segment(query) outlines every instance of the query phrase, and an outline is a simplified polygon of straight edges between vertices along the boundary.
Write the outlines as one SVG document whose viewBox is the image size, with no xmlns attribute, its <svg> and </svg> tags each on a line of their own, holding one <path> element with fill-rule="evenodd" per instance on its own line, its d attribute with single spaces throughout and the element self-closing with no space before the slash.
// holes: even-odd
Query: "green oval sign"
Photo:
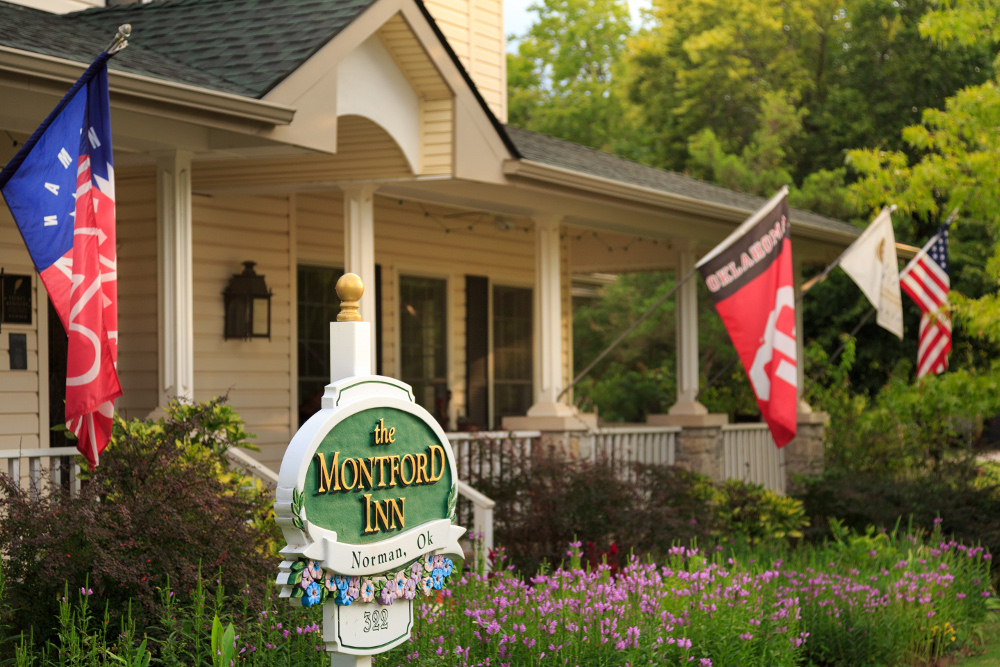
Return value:
<svg viewBox="0 0 1000 667">
<path fill-rule="evenodd" d="M 302 508 L 309 523 L 337 533 L 338 542 L 361 545 L 377 542 L 425 523 L 450 517 L 449 496 L 454 484 L 445 445 L 427 423 L 409 412 L 390 407 L 377 407 L 360 411 L 340 421 L 323 437 L 309 463 L 302 492 Z"/>
</svg>

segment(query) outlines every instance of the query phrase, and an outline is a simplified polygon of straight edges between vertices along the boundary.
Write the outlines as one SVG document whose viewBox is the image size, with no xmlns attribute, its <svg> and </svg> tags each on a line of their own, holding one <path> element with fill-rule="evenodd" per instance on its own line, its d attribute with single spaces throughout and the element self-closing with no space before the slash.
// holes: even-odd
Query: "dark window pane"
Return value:
<svg viewBox="0 0 1000 667">
<path fill-rule="evenodd" d="M 402 380 L 412 386 L 416 401 L 434 415 L 444 429 L 448 427 L 448 405 L 450 398 L 447 386 L 447 316 L 446 307 L 447 285 L 446 280 L 409 276 L 400 276 L 400 342 L 401 355 L 400 364 Z"/>
<path fill-rule="evenodd" d="M 335 290 L 336 282 L 343 273 L 342 269 L 325 267 L 299 266 L 297 274 L 298 324 L 298 375 L 299 421 L 300 425 L 321 408 L 320 401 L 324 388 L 329 382 L 329 323 L 335 321 L 340 308 L 340 302 Z"/>
<path fill-rule="evenodd" d="M 493 342 L 494 364 L 494 426 L 499 426 L 503 417 L 524 415 L 532 404 L 533 396 L 533 313 L 532 290 L 524 288 L 493 286 Z"/>
</svg>

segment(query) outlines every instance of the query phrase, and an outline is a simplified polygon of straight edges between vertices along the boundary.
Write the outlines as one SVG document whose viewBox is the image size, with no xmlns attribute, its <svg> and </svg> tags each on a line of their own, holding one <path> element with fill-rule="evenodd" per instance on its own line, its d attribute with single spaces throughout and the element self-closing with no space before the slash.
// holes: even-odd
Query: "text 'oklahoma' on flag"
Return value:
<svg viewBox="0 0 1000 667">
<path fill-rule="evenodd" d="M 750 380 L 763 418 L 768 425 L 777 446 L 782 447 L 795 437 L 797 425 L 798 387 L 795 300 L 792 265 L 787 188 L 784 188 L 704 258 L 697 265 Z"/>
<path fill-rule="evenodd" d="M 900 281 L 902 289 L 915 301 L 922 311 L 919 330 L 917 379 L 930 373 L 939 374 L 948 368 L 948 357 L 952 344 L 952 332 L 950 316 L 947 309 L 950 284 L 948 269 L 948 224 L 942 226 L 902 271 Z"/>
<path fill-rule="evenodd" d="M 115 366 L 117 358 L 117 313 L 115 207 L 107 65 L 110 54 L 105 52 L 93 63 L 0 174 L 0 189 L 13 215 L 41 279 L 68 336 L 66 395 L 66 422 L 78 439 L 78 448 L 93 468 L 110 438 L 113 419 L 113 401 L 122 393 Z"/>
</svg>

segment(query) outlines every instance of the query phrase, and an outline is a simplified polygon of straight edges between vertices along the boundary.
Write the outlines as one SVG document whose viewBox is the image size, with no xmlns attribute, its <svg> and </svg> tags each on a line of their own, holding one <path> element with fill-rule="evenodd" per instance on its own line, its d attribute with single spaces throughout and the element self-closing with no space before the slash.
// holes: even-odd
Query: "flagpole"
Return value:
<svg viewBox="0 0 1000 667">
<path fill-rule="evenodd" d="M 606 356 L 617 346 L 698 271 L 700 266 L 714 257 L 722 250 L 726 248 L 749 228 L 755 224 L 778 202 L 788 194 L 788 185 L 781 188 L 774 196 L 742 223 L 732 233 L 700 259 L 690 271 L 685 275 L 664 295 L 606 348 L 561 391 L 556 399 L 558 401 L 581 380 Z"/>
<path fill-rule="evenodd" d="M 818 276 L 812 279 L 804 286 L 796 300 L 796 304 L 801 302 L 807 291 L 826 276 L 841 260 L 848 250 L 846 250 Z M 705 391 L 715 384 L 719 379 L 733 367 L 738 359 L 733 359 L 709 380 L 699 392 L 698 397 Z M 857 324 L 849 335 L 847 340 L 854 338 L 862 326 L 878 311 L 872 308 L 865 317 Z M 942 225 L 948 229 L 958 217 L 959 207 L 955 207 Z M 833 363 L 846 346 L 846 340 L 833 352 L 828 361 L 828 365 Z M 896 210 L 896 205 L 890 206 L 890 212 Z"/>
<path fill-rule="evenodd" d="M 131 24 L 122 24 L 118 29 L 116 34 L 105 50 L 108 54 L 113 55 L 120 51 L 128 46 L 128 39 L 131 35 Z"/>
<path fill-rule="evenodd" d="M 127 39 L 131 33 L 131 24 L 123 24 L 118 29 L 117 33 L 108 46 L 88 67 L 41 124 L 22 146 L 15 155 L 0 171 L 0 190 L 4 187 L 17 170 L 48 128 L 51 122 L 58 116 L 74 97 L 93 77 L 100 69 L 105 67 L 108 60 L 128 45 Z"/>
<path fill-rule="evenodd" d="M 837 258 L 824 269 L 822 273 L 812 278 L 806 283 L 802 287 L 800 294 L 796 301 L 798 303 L 803 298 L 804 294 L 817 284 L 823 281 L 826 277 L 844 258 L 852 249 L 857 240 L 845 249 Z M 888 207 L 889 213 L 896 211 L 898 207 L 894 204 Z M 879 214 L 880 216 L 885 210 L 885 206 Z"/>
<path fill-rule="evenodd" d="M 616 347 L 633 331 L 697 272 L 696 268 L 691 270 L 685 275 L 664 295 L 609 345 L 560 392 L 556 399 L 558 401 L 583 378 L 608 354 Z"/>
</svg>

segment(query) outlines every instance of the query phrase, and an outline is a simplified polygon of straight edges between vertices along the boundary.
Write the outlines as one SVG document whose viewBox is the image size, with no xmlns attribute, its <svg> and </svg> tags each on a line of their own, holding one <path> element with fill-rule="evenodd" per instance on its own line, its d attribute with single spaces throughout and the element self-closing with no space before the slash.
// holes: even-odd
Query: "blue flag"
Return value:
<svg viewBox="0 0 1000 667">
<path fill-rule="evenodd" d="M 101 53 L 0 174 L 0 188 L 68 337 L 66 407 L 67 426 L 78 436 L 78 447 L 93 468 L 110 438 L 113 419 L 113 401 L 122 393 L 115 366 L 117 359 L 117 316 L 115 202 L 107 65 L 110 54 Z"/>
</svg>

